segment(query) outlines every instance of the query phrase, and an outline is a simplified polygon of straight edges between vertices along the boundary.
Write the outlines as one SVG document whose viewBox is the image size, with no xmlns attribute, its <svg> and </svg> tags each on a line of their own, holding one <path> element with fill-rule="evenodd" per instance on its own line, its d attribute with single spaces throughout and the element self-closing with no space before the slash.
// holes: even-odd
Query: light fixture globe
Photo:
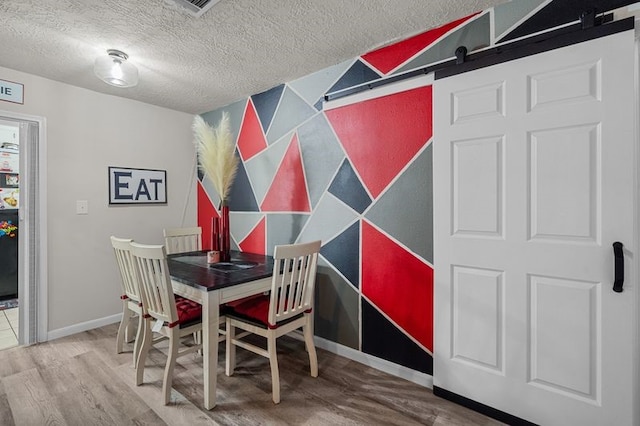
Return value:
<svg viewBox="0 0 640 426">
<path fill-rule="evenodd" d="M 107 55 L 98 57 L 95 61 L 94 66 L 94 72 L 97 77 L 108 84 L 118 87 L 134 87 L 138 82 L 138 70 L 134 65 L 127 61 L 128 55 L 121 51 L 113 49 L 108 49 Z"/>
</svg>

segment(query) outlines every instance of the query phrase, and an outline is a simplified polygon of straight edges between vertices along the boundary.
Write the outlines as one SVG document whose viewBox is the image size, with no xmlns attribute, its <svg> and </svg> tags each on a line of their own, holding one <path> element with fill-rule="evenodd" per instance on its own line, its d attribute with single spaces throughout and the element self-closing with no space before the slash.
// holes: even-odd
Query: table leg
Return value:
<svg viewBox="0 0 640 426">
<path fill-rule="evenodd" d="M 216 404 L 217 371 L 218 357 L 218 341 L 219 319 L 219 295 L 218 291 L 209 291 L 205 297 L 202 305 L 203 311 L 203 349 L 204 357 L 203 361 L 204 383 L 204 405 L 207 410 L 214 408 Z"/>
</svg>

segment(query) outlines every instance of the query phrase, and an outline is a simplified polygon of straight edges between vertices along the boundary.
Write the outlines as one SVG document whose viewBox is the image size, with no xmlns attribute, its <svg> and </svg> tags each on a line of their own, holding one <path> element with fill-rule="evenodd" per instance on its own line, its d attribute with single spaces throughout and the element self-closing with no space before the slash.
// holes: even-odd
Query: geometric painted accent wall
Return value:
<svg viewBox="0 0 640 426">
<path fill-rule="evenodd" d="M 356 172 L 361 178 L 363 185 L 375 200 L 425 145 L 432 135 L 432 94 L 431 85 L 420 88 L 353 104 L 327 111 L 326 115 Z"/>
<path fill-rule="evenodd" d="M 315 331 L 318 336 L 431 375 L 433 343 L 433 273 L 431 263 L 431 176 L 432 92 L 429 85 L 326 111 L 314 107 L 330 88 L 348 78 L 350 85 L 360 83 L 356 76 L 380 77 L 379 72 L 370 68 L 363 73 L 364 62 L 357 60 L 349 65 L 340 63 L 327 73 L 333 78 L 323 80 L 312 74 L 307 80 L 283 85 L 246 100 L 242 108 L 235 106 L 234 111 L 242 111 L 236 135 L 239 171 L 229 198 L 231 233 L 234 247 L 247 251 L 272 254 L 274 245 L 320 239 L 322 244 L 315 312 Z M 199 223 L 207 236 L 210 216 L 216 216 L 216 196 L 206 178 L 199 184 Z M 295 106 L 296 114 L 283 113 L 291 109 L 290 104 Z M 221 117 L 216 111 L 210 116 Z"/>
<path fill-rule="evenodd" d="M 323 97 L 327 93 L 373 81 L 452 58 L 457 47 L 464 44 L 470 51 L 487 46 L 521 28 L 536 29 L 525 22 L 539 11 L 558 11 L 563 3 L 546 0 L 514 0 L 503 5 L 466 17 L 365 54 L 202 115 L 209 124 L 217 125 L 223 112 L 228 113 L 240 163 L 229 198 L 232 247 L 245 251 L 272 254 L 274 245 L 320 239 L 322 243 L 316 291 L 315 332 L 320 337 L 422 373 L 432 374 L 433 334 L 433 226 L 432 169 L 432 96 L 430 85 L 413 88 L 323 111 Z M 198 224 L 204 229 L 203 245 L 208 249 L 211 217 L 218 216 L 219 199 L 208 179 L 200 175 L 198 181 Z"/>
</svg>

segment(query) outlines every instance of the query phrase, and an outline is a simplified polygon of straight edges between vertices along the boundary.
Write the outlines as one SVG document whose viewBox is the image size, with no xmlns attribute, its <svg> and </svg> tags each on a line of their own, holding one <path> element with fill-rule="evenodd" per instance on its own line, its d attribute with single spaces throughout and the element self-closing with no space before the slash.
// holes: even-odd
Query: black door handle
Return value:
<svg viewBox="0 0 640 426">
<path fill-rule="evenodd" d="M 619 293 L 623 291 L 624 275 L 624 267 L 623 244 L 620 242 L 613 242 L 614 260 L 614 278 L 613 291 Z"/>
</svg>

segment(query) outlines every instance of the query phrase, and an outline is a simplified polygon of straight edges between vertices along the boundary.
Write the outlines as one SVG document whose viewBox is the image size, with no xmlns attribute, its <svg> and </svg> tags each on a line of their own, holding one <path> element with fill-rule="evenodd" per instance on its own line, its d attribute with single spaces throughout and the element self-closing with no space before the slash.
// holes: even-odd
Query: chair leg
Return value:
<svg viewBox="0 0 640 426">
<path fill-rule="evenodd" d="M 198 345 L 202 345 L 202 332 L 201 330 L 193 333 L 194 344 Z M 203 349 L 201 348 L 197 350 L 198 355 L 202 356 L 203 354 Z"/>
<path fill-rule="evenodd" d="M 130 321 L 131 312 L 128 308 L 128 301 L 123 299 L 123 310 L 122 319 L 119 326 L 116 339 L 116 351 L 118 354 L 123 352 L 123 346 L 125 338 L 126 329 Z"/>
<path fill-rule="evenodd" d="M 127 325 L 125 329 L 125 340 L 128 344 L 129 343 L 133 342 L 135 340 L 134 325 L 134 320 L 133 322 L 134 317 L 133 312 L 130 311 L 130 314 L 129 319 Z"/>
<path fill-rule="evenodd" d="M 225 340 L 226 338 L 225 353 L 225 374 L 229 376 L 233 375 L 235 367 L 235 360 L 236 348 L 232 341 L 235 339 L 235 327 L 232 326 L 229 317 L 226 320 L 226 333 Z"/>
<path fill-rule="evenodd" d="M 164 404 L 166 405 L 170 403 L 173 372 L 178 354 L 178 348 L 180 344 L 180 337 L 177 330 L 171 329 L 169 336 L 169 350 L 168 357 L 165 368 L 163 383 Z"/>
<path fill-rule="evenodd" d="M 153 337 L 153 333 L 150 327 L 150 320 L 146 319 L 143 319 L 143 325 L 144 329 L 143 334 L 143 338 L 138 357 L 136 365 L 136 385 L 140 385 L 143 383 L 144 371 L 147 356 L 152 344 Z"/>
<path fill-rule="evenodd" d="M 271 370 L 272 380 L 272 398 L 274 403 L 277 404 L 280 402 L 280 390 L 279 375 L 277 358 L 276 339 L 275 334 L 270 334 L 267 338 L 267 347 L 268 351 Z"/>
<path fill-rule="evenodd" d="M 318 377 L 318 368 L 317 355 L 313 338 L 310 314 L 304 314 L 307 318 L 307 323 L 303 328 L 306 349 L 309 355 L 311 377 Z"/>
<path fill-rule="evenodd" d="M 136 368 L 141 349 L 145 331 L 145 322 L 143 317 L 140 313 L 138 316 L 138 327 L 134 344 L 133 355 L 133 367 Z"/>
<path fill-rule="evenodd" d="M 218 339 L 219 343 L 225 341 L 226 337 L 226 316 L 223 316 L 219 317 L 219 321 Z"/>
</svg>

